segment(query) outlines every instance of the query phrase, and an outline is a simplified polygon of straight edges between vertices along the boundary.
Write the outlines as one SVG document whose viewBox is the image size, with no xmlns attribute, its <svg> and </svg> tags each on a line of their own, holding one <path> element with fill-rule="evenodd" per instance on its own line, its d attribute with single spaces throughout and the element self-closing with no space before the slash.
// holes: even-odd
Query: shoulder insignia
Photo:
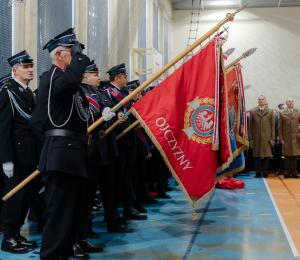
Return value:
<svg viewBox="0 0 300 260">
<path fill-rule="evenodd" d="M 23 92 L 25 90 L 21 87 L 19 87 L 19 91 Z"/>
</svg>

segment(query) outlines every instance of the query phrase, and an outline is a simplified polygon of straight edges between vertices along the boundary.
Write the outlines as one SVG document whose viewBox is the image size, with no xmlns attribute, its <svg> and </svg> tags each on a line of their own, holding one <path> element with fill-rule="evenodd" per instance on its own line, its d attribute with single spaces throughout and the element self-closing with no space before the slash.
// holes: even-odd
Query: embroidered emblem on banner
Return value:
<svg viewBox="0 0 300 260">
<path fill-rule="evenodd" d="M 214 131 L 214 122 L 215 110 L 214 106 L 215 104 L 215 100 L 211 98 L 206 97 L 206 98 L 197 98 L 188 104 L 188 107 L 185 113 L 184 124 L 184 128 L 183 130 L 186 134 L 189 140 L 193 139 L 192 140 L 202 144 L 207 144 L 212 143 L 212 135 Z"/>
</svg>

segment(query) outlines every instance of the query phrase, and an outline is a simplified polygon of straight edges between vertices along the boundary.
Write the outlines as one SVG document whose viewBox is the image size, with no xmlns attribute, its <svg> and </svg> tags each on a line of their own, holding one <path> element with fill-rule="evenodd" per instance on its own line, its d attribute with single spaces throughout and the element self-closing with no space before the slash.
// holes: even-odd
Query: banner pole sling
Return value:
<svg viewBox="0 0 300 260">
<path fill-rule="evenodd" d="M 225 24 L 229 21 L 234 21 L 234 15 L 243 10 L 248 4 L 243 7 L 239 9 L 234 13 L 227 13 L 226 18 L 223 20 L 200 38 L 170 62 L 152 76 L 140 86 L 122 100 L 121 102 L 111 109 L 111 112 L 116 112 L 120 108 L 126 103 L 130 101 L 134 96 L 140 92 L 154 81 L 189 53 L 202 43 L 208 38 L 216 32 Z M 2 199 L 5 201 L 7 200 L 34 178 L 42 172 L 37 170 L 18 185 L 4 196 Z M 88 133 L 92 132 L 95 128 L 101 124 L 104 120 L 103 116 L 88 128 Z"/>
</svg>

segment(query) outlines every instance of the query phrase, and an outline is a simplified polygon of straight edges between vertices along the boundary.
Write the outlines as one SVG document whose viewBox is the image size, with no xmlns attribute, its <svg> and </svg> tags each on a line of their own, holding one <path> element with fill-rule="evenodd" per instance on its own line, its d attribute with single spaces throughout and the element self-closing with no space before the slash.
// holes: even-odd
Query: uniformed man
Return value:
<svg viewBox="0 0 300 260">
<path fill-rule="evenodd" d="M 103 166 L 109 163 L 106 141 L 104 134 L 104 124 L 101 124 L 91 132 L 92 139 L 88 147 L 89 162 L 89 166 L 92 177 L 89 181 L 88 179 L 85 197 L 84 201 L 85 201 L 83 216 L 84 223 L 81 226 L 76 244 L 74 246 L 74 253 L 73 257 L 76 259 L 89 259 L 89 253 L 103 252 L 103 248 L 100 246 L 95 246 L 89 243 L 86 238 L 86 231 L 87 223 L 91 220 L 90 215 L 93 208 L 97 188 L 101 171 L 103 170 Z M 89 127 L 102 116 L 104 117 L 104 121 L 107 122 L 111 120 L 115 115 L 115 113 L 110 112 L 110 108 L 101 103 L 97 94 L 96 89 L 99 86 L 101 78 L 99 74 L 99 70 L 93 60 L 91 61 L 85 70 L 84 77 L 82 81 L 81 87 L 89 102 L 89 112 L 90 110 Z M 104 191 L 104 197 L 100 190 L 102 196 L 104 198 L 106 210 L 109 210 L 106 203 L 107 199 Z M 111 184 L 109 183 L 103 183 L 103 186 Z M 111 186 L 109 188 L 114 189 Z"/>
<path fill-rule="evenodd" d="M 5 184 L 4 193 L 6 194 L 15 187 L 27 177 L 36 169 L 38 162 L 37 145 L 32 132 L 29 126 L 29 120 L 35 108 L 35 98 L 32 92 L 28 86 L 30 81 L 34 79 L 33 59 L 29 55 L 25 50 L 8 59 L 15 78 L 8 81 L 1 90 L 0 95 L 0 158 L 5 176 Z M 37 243 L 27 241 L 26 238 L 20 235 L 20 229 L 23 224 L 32 200 L 32 182 L 13 196 L 9 201 L 3 202 L 1 216 L 3 222 L 4 236 L 2 243 L 1 250 L 13 253 L 24 253 L 28 252 L 28 248 L 38 248 Z"/>
<path fill-rule="evenodd" d="M 143 213 L 147 213 L 147 210 L 143 207 L 141 203 L 143 198 L 147 196 L 147 189 L 145 188 L 147 184 L 146 167 L 146 160 L 152 156 L 147 138 L 145 132 L 138 126 L 134 131 L 137 141 L 136 165 L 135 169 L 136 171 L 136 188 L 135 192 L 136 196 L 136 200 L 134 203 L 134 208 L 139 212 Z M 137 81 L 131 81 L 132 84 L 127 84 L 127 88 L 129 92 L 129 94 L 133 92 L 139 86 L 135 85 L 139 83 L 138 79 Z M 137 93 L 132 99 L 132 103 L 139 101 L 141 97 L 141 93 Z"/>
<path fill-rule="evenodd" d="M 289 178 L 290 176 L 297 179 L 300 178 L 296 175 L 298 174 L 297 169 L 297 158 L 300 153 L 300 134 L 299 130 L 300 122 L 300 113 L 299 109 L 294 109 L 294 102 L 292 98 L 288 98 L 286 102 L 287 108 L 282 110 L 279 112 L 278 131 L 279 139 L 282 145 L 283 149 L 283 156 L 285 156 L 285 160 L 284 164 L 285 168 L 285 178 Z"/>
<path fill-rule="evenodd" d="M 89 116 L 89 103 L 80 87 L 84 72 L 90 61 L 88 57 L 82 54 L 83 45 L 78 42 L 72 28 L 71 28 L 50 40 L 43 48 L 49 51 L 52 62 L 52 66 L 41 78 L 38 95 L 39 107 L 45 139 L 39 163 L 39 169 L 43 174 L 43 179 L 45 186 L 45 190 L 44 194 L 45 198 L 46 206 L 44 217 L 44 225 L 40 257 L 43 260 L 54 259 L 56 260 L 67 259 L 73 255 L 73 246 L 77 238 L 79 228 L 82 221 L 82 212 L 86 180 L 90 177 L 88 166 L 88 153 L 87 148 L 89 137 L 87 134 L 87 123 Z"/>
<path fill-rule="evenodd" d="M 256 174 L 255 178 L 259 178 L 262 174 L 264 178 L 268 177 L 269 158 L 272 156 L 271 147 L 272 144 L 275 139 L 275 119 L 274 115 L 273 110 L 266 107 L 265 103 L 266 99 L 262 95 L 258 97 L 258 106 L 250 110 L 250 116 L 248 133 L 249 139 L 253 145 L 253 156 L 255 159 L 255 164 Z"/>
<path fill-rule="evenodd" d="M 121 192 L 124 203 L 123 218 L 127 220 L 130 219 L 142 220 L 147 219 L 147 215 L 143 215 L 134 209 L 134 201 L 136 200 L 135 191 L 135 182 L 136 178 L 135 171 L 136 149 L 136 140 L 134 130 L 131 130 L 118 140 L 118 146 L 119 154 L 116 171 L 115 186 L 115 208 L 118 208 L 121 198 Z M 108 90 L 115 105 L 125 98 L 130 93 L 125 89 L 128 81 L 125 63 L 113 67 L 107 72 L 110 77 L 110 82 Z M 117 134 L 121 133 L 124 130 L 134 121 L 134 117 L 131 115 L 124 120 L 122 120 L 116 129 Z M 131 102 L 127 102 L 117 113 L 118 118 L 122 117 L 131 107 Z"/>
<path fill-rule="evenodd" d="M 4 175 L 5 177 L 2 166 L 1 168 L 0 166 L 0 196 L 3 197 L 4 195 Z M 6 83 L 9 83 L 9 79 L 10 80 L 12 79 L 11 74 L 9 74 L 1 78 L 0 79 L 0 92 L 3 87 L 4 87 Z M 2 220 L 0 216 L 0 232 L 3 232 L 2 225 Z M 0 203 L 0 214 L 1 216 L 2 204 L 3 200 L 1 200 Z M 2 165 L 1 159 L 0 161 L 0 165 Z"/>
</svg>

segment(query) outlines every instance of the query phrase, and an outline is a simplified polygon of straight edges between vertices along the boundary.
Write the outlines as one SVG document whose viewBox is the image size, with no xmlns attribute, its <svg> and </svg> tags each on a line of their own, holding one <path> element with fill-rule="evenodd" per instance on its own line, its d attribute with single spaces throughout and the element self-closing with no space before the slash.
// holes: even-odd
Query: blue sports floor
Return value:
<svg viewBox="0 0 300 260">
<path fill-rule="evenodd" d="M 215 259 L 230 260 L 245 259 L 249 260 L 260 259 L 289 260 L 298 258 L 293 256 L 292 252 L 266 188 L 263 179 L 254 179 L 253 175 L 237 177 L 246 183 L 245 188 L 241 190 L 216 190 L 213 196 L 196 210 L 198 218 L 195 222 L 191 220 L 192 210 L 179 187 L 174 185 L 174 179 L 170 180 L 171 186 L 176 188 L 168 195 L 172 195 L 172 199 L 159 199 L 159 204 L 148 206 L 148 220 L 134 222 L 127 224 L 137 230 L 131 234 L 107 234 L 102 212 L 96 214 L 93 231 L 101 234 L 101 238 L 90 242 L 104 247 L 104 253 L 90 254 L 91 259 L 133 259 L 141 260 L 168 259 L 172 260 L 181 259 Z M 0 260 L 39 259 L 38 250 L 22 255 L 15 255 L 0 251 Z M 35 240 L 40 244 L 42 236 L 35 233 L 36 224 L 31 222 L 23 226 L 22 234 L 31 240 Z"/>
</svg>

